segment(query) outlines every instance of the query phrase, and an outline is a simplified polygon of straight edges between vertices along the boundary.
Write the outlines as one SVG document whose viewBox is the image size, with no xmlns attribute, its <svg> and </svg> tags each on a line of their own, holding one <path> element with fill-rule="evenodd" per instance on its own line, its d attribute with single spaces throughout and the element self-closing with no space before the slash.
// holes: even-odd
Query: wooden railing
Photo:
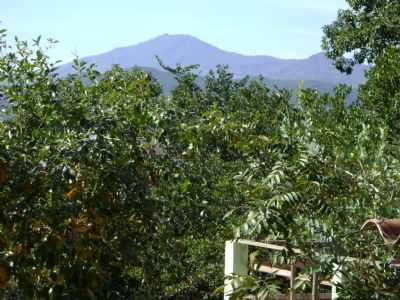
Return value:
<svg viewBox="0 0 400 300">
<path fill-rule="evenodd" d="M 264 243 L 253 241 L 240 239 L 233 241 L 227 241 L 225 245 L 225 278 L 224 300 L 229 300 L 234 289 L 233 282 L 229 277 L 234 274 L 237 275 L 247 275 L 250 267 L 253 271 L 261 272 L 271 274 L 288 279 L 290 283 L 289 295 L 278 295 L 276 299 L 286 299 L 293 300 L 310 299 L 314 300 L 329 299 L 337 299 L 336 287 L 335 286 L 340 280 L 340 276 L 339 272 L 334 272 L 332 280 L 320 280 L 318 273 L 313 273 L 311 278 L 309 280 L 312 286 L 312 291 L 310 295 L 304 295 L 296 294 L 295 283 L 298 269 L 299 269 L 305 266 L 300 263 L 295 263 L 289 266 L 288 268 L 278 267 L 266 264 L 254 264 L 249 266 L 249 246 L 275 251 L 288 251 L 288 249 L 284 246 L 271 243 Z M 331 289 L 331 293 L 320 293 L 320 285 L 328 287 Z M 292 249 L 290 250 L 296 254 L 301 254 L 302 252 L 298 249 Z"/>
</svg>

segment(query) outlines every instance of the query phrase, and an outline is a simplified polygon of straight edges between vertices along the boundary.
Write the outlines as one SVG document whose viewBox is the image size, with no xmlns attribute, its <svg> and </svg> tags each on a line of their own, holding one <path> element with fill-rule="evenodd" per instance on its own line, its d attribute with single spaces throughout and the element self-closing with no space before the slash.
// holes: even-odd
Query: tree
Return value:
<svg viewBox="0 0 400 300">
<path fill-rule="evenodd" d="M 146 293 L 145 288 L 152 276 L 149 260 L 157 250 L 154 233 L 159 219 L 154 213 L 158 206 L 156 199 L 150 195 L 151 184 L 149 177 L 156 172 L 157 157 L 145 147 L 157 132 L 152 130 L 154 120 L 149 110 L 141 109 L 157 99 L 161 88 L 143 72 L 125 72 L 116 67 L 99 79 L 98 74 L 92 67 L 76 62 L 77 74 L 64 79 L 58 78 L 55 69 L 37 43 L 35 50 L 31 50 L 25 42 L 17 41 L 15 53 L 4 48 L 7 53 L 0 58 L 0 80 L 3 84 L 2 89 L 10 103 L 9 118 L 0 123 L 0 178 L 1 216 L 0 220 L 1 263 L 11 284 L 16 284 L 26 298 L 57 299 L 64 297 L 85 299 L 100 298 L 126 298 L 135 290 L 137 294 Z"/>
<path fill-rule="evenodd" d="M 400 1 L 382 0 L 348 0 L 349 8 L 338 12 L 337 20 L 323 28 L 324 33 L 323 46 L 328 57 L 334 60 L 336 67 L 341 71 L 350 73 L 354 65 L 369 62 L 372 66 L 366 74 L 367 82 L 360 87 L 359 99 L 362 104 L 372 115 L 386 120 L 390 130 L 390 136 L 394 140 L 400 131 L 399 118 L 400 111 L 399 100 L 399 73 L 400 43 Z M 350 58 L 345 56 L 350 53 Z"/>
<path fill-rule="evenodd" d="M 385 49 L 384 53 L 375 59 L 375 65 L 367 72 L 366 76 L 367 80 L 365 84 L 361 85 L 359 91 L 359 98 L 366 109 L 371 113 L 371 117 L 383 118 L 390 128 L 390 135 L 392 140 L 396 139 L 400 133 L 400 53 L 400 49 L 394 47 Z"/>
<path fill-rule="evenodd" d="M 262 78 L 235 80 L 227 67 L 221 66 L 209 74 L 200 86 L 194 66 L 167 67 L 179 84 L 169 97 L 164 96 L 158 83 L 140 69 L 124 70 L 117 66 L 103 75 L 79 60 L 75 61 L 76 74 L 63 78 L 57 77 L 57 71 L 37 41 L 32 48 L 25 42 L 17 41 L 15 51 L 1 42 L 0 72 L 1 92 L 9 101 L 8 118 L 0 122 L 0 295 L 5 297 L 13 288 L 29 299 L 130 299 L 214 299 L 213 290 L 223 283 L 223 242 L 236 235 L 257 239 L 288 239 L 288 247 L 299 247 L 305 252 L 303 257 L 286 256 L 277 258 L 281 261 L 297 259 L 313 263 L 311 267 L 327 273 L 346 255 L 374 260 L 379 257 L 381 269 L 370 269 L 357 262 L 341 292 L 346 298 L 396 299 L 396 274 L 384 263 L 400 249 L 374 246 L 379 237 L 356 232 L 364 220 L 376 216 L 393 217 L 400 213 L 400 189 L 397 183 L 400 178 L 400 152 L 390 135 L 385 108 L 372 110 L 376 99 L 396 103 L 395 84 L 385 74 L 385 70 L 396 73 L 396 49 L 390 46 L 375 60 L 377 68 L 371 71 L 369 84 L 364 87 L 364 100 L 370 95 L 371 110 L 366 104 L 345 105 L 348 88 L 339 86 L 333 95 L 321 94 L 314 90 L 299 88 L 295 102 L 288 91 L 267 88 Z M 276 291 L 276 284 L 267 281 L 267 290 Z M 379 82 L 380 77 L 386 80 L 384 86 Z"/>
<path fill-rule="evenodd" d="M 399 47 L 400 43 L 400 21 L 398 17 L 400 14 L 400 3 L 396 0 L 347 0 L 349 8 L 339 10 L 336 20 L 331 24 L 323 27 L 324 36 L 322 46 L 329 58 L 333 59 L 337 68 L 344 72 L 350 73 L 354 65 L 366 62 L 373 64 L 376 58 L 384 53 L 385 49 L 392 47 Z M 346 57 L 345 54 L 351 54 L 351 58 Z"/>
<path fill-rule="evenodd" d="M 124 70 L 116 66 L 104 75 L 77 59 L 74 64 L 77 73 L 62 79 L 38 42 L 31 46 L 23 41 L 17 41 L 15 51 L 4 44 L 0 65 L 1 90 L 9 101 L 8 118 L 0 123 L 0 290 L 2 298 L 14 289 L 29 299 L 97 298 L 102 299 L 180 299 L 197 298 L 212 299 L 214 289 L 223 283 L 223 253 L 224 241 L 233 237 L 233 225 L 239 221 L 223 218 L 231 210 L 239 208 L 244 199 L 232 186 L 232 178 L 253 160 L 252 156 L 244 157 L 250 149 L 262 157 L 262 149 L 252 148 L 248 144 L 264 145 L 267 139 L 258 136 L 273 131 L 289 105 L 289 95 L 283 92 L 272 94 L 261 80 L 251 81 L 247 78 L 237 83 L 225 67 L 206 77 L 206 88 L 200 88 L 190 67 L 169 68 L 179 82 L 171 97 L 162 96 L 160 86 L 149 75 L 139 69 Z"/>
</svg>

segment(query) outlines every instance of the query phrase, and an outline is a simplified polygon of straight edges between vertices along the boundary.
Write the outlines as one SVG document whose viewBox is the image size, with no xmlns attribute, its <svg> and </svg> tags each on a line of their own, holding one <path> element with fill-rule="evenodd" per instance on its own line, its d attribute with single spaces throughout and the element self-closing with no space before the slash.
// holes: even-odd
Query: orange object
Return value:
<svg viewBox="0 0 400 300">
<path fill-rule="evenodd" d="M 65 194 L 68 199 L 70 200 L 74 200 L 76 197 L 78 193 L 78 188 L 72 188 L 69 192 Z"/>
</svg>

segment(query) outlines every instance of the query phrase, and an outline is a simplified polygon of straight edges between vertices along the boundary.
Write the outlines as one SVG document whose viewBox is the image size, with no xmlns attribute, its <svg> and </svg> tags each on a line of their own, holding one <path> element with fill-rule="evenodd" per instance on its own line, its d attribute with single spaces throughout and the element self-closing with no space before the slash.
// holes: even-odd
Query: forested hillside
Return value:
<svg viewBox="0 0 400 300">
<path fill-rule="evenodd" d="M 291 92 L 294 100 L 296 97 L 295 91 L 296 91 L 300 85 L 304 88 L 315 89 L 322 93 L 334 93 L 336 85 L 332 83 L 322 81 L 304 80 L 275 80 L 267 78 L 260 77 L 267 87 L 271 89 L 277 88 L 280 89 L 285 89 Z M 156 69 L 152 68 L 142 67 L 138 67 L 146 72 L 150 74 L 159 82 L 161 87 L 163 91 L 166 95 L 170 95 L 173 90 L 175 89 L 178 84 L 177 80 L 175 80 L 174 76 L 166 71 L 160 71 Z M 357 87 L 353 87 L 352 92 L 348 95 L 347 100 L 350 103 L 356 100 L 357 91 Z M 200 87 L 204 87 L 205 80 L 204 76 L 198 76 L 197 82 Z M 251 78 L 256 80 L 258 78 L 253 76 Z M 241 79 L 235 79 L 238 81 Z"/>
</svg>

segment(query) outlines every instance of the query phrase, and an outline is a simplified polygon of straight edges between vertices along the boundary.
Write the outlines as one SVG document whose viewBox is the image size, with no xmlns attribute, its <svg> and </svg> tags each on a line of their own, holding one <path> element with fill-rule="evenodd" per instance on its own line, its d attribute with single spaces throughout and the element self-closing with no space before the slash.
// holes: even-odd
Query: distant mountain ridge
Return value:
<svg viewBox="0 0 400 300">
<path fill-rule="evenodd" d="M 148 67 L 161 70 L 155 56 L 159 56 L 164 63 L 171 66 L 178 64 L 186 65 L 199 64 L 199 69 L 204 75 L 219 64 L 229 66 L 229 70 L 237 77 L 262 75 L 273 80 L 293 80 L 318 81 L 333 84 L 344 83 L 356 86 L 364 81 L 364 72 L 368 67 L 364 65 L 357 66 L 351 75 L 345 75 L 336 70 L 329 59 L 328 60 L 322 52 L 304 59 L 282 59 L 264 55 L 244 55 L 223 50 L 189 35 L 175 35 L 165 34 L 155 38 L 132 46 L 117 48 L 108 52 L 97 55 L 85 57 L 85 61 L 97 64 L 100 71 L 106 71 L 114 64 L 118 64 L 125 69 L 134 66 Z M 72 72 L 71 64 L 60 66 L 60 75 Z"/>
</svg>

